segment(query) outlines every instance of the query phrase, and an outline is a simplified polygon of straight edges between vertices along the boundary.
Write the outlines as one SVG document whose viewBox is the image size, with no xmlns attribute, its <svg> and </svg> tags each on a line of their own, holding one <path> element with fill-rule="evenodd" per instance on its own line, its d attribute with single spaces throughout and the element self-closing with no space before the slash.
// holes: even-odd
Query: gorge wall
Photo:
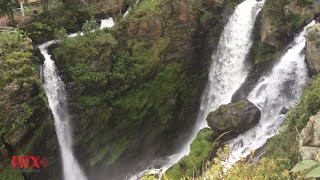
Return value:
<svg viewBox="0 0 320 180">
<path fill-rule="evenodd" d="M 235 7 L 242 0 L 171 0 L 155 1 L 142 0 L 134 7 L 135 1 L 112 1 L 117 8 L 105 8 L 104 13 L 94 13 L 95 17 L 113 16 L 118 24 L 112 29 L 105 30 L 70 39 L 62 39 L 62 42 L 50 50 L 57 65 L 61 76 L 67 87 L 70 108 L 74 127 L 75 154 L 90 179 L 124 179 L 128 173 L 143 169 L 153 158 L 166 156 L 181 146 L 180 137 L 194 125 L 201 95 L 205 84 L 212 53 L 217 46 L 222 29 Z M 0 32 L 0 58 L 2 65 L 0 69 L 0 117 L 1 147 L 6 156 L 24 154 L 34 154 L 48 157 L 50 164 L 40 173 L 27 174 L 7 169 L 6 173 L 1 173 L 0 178 L 13 177 L 17 179 L 50 179 L 60 179 L 60 156 L 52 117 L 39 75 L 41 62 L 38 56 L 38 52 L 32 48 L 32 42 L 20 33 L 5 34 Z M 233 98 L 236 101 L 248 95 L 261 76 L 269 71 L 271 66 L 291 41 L 296 33 L 319 12 L 319 5 L 314 2 L 294 0 L 267 0 L 256 25 L 255 42 L 249 59 L 254 65 L 246 81 Z M 31 25 L 23 28 L 33 40 L 34 45 L 55 38 L 54 32 L 64 27 L 67 32 L 75 32 L 81 30 L 82 25 L 88 20 L 93 13 L 80 10 L 67 10 L 58 22 L 52 14 L 43 14 Z M 202 149 L 206 157 L 210 158 L 214 140 L 211 130 L 205 129 L 199 134 L 198 138 L 191 146 L 195 147 L 191 154 Z M 308 35 L 307 60 L 315 61 L 318 46 L 312 35 Z M 129 15 L 123 19 L 123 14 L 130 6 L 132 8 Z M 6 158 L 6 163 L 10 163 L 11 158 Z M 203 160 L 195 159 L 199 164 Z M 74 16 L 72 22 L 67 20 Z"/>
<path fill-rule="evenodd" d="M 84 36 L 65 40 L 53 50 L 54 57 L 61 75 L 67 86 L 74 122 L 76 126 L 75 132 L 76 154 L 84 165 L 95 179 L 102 179 L 106 176 L 124 178 L 119 175 L 120 171 L 137 170 L 144 167 L 149 160 L 166 155 L 180 146 L 179 137 L 193 125 L 198 107 L 200 96 L 206 80 L 207 68 L 212 52 L 218 41 L 223 24 L 238 1 L 194 1 L 181 0 L 179 1 L 161 1 L 155 2 L 141 1 L 131 11 L 128 17 L 119 19 L 119 24 L 113 29 L 102 31 Z"/>
</svg>

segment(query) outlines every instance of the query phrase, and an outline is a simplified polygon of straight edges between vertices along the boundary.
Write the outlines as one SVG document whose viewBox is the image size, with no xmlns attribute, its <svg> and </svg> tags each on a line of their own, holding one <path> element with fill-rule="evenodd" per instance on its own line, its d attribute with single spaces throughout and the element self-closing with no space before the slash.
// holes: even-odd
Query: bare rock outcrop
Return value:
<svg viewBox="0 0 320 180">
<path fill-rule="evenodd" d="M 316 116 L 312 116 L 307 124 L 302 130 L 300 135 L 299 144 L 299 149 L 301 156 L 303 160 L 314 159 L 318 158 L 317 157 L 317 154 L 320 149 L 320 111 Z"/>
<path fill-rule="evenodd" d="M 320 24 L 316 24 L 308 30 L 307 41 L 306 59 L 307 59 L 310 69 L 315 73 L 320 73 Z"/>
</svg>

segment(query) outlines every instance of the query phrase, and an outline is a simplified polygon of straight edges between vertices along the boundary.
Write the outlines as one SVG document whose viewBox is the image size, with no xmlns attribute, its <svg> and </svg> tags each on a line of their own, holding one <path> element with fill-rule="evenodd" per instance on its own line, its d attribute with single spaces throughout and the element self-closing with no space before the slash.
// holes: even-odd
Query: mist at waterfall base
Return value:
<svg viewBox="0 0 320 180">
<path fill-rule="evenodd" d="M 247 99 L 255 104 L 261 111 L 261 118 L 259 124 L 250 130 L 234 139 L 229 142 L 231 150 L 231 157 L 229 160 L 227 165 L 231 165 L 240 159 L 240 157 L 247 157 L 251 150 L 255 150 L 263 146 L 270 137 L 274 136 L 283 121 L 285 114 L 281 111 L 288 109 L 296 103 L 302 93 L 303 88 L 308 78 L 308 69 L 305 60 L 305 54 L 304 50 L 306 42 L 306 35 L 307 27 L 315 24 L 315 20 L 302 29 L 304 30 L 296 36 L 293 43 L 288 48 L 288 49 L 273 68 L 271 72 L 267 76 L 261 77 L 258 83 L 249 95 Z"/>
<path fill-rule="evenodd" d="M 139 172 L 133 175 L 128 179 L 132 180 L 137 179 L 141 176 L 146 173 L 152 174 L 164 172 L 179 161 L 184 156 L 189 154 L 190 150 L 190 145 L 195 138 L 198 132 L 205 127 L 207 127 L 206 118 L 207 114 L 220 106 L 220 105 L 230 103 L 232 96 L 241 85 L 247 76 L 250 64 L 246 63 L 246 59 L 253 43 L 252 33 L 254 28 L 255 21 L 265 1 L 247 0 L 237 6 L 234 12 L 229 19 L 228 23 L 225 26 L 223 31 L 216 51 L 212 56 L 212 62 L 209 70 L 210 70 L 207 84 L 202 96 L 200 108 L 197 118 L 195 127 L 189 133 L 186 140 L 184 138 L 182 147 L 174 154 L 160 159 L 154 160 L 152 165 L 146 169 Z"/>
</svg>

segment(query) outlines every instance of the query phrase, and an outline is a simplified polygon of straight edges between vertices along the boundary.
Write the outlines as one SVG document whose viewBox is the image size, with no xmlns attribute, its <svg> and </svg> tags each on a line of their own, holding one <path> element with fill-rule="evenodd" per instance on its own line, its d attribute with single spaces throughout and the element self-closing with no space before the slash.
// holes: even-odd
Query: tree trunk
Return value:
<svg viewBox="0 0 320 180">
<path fill-rule="evenodd" d="M 24 6 L 23 5 L 23 1 L 20 1 L 20 7 L 22 14 L 22 16 L 25 16 Z"/>
</svg>

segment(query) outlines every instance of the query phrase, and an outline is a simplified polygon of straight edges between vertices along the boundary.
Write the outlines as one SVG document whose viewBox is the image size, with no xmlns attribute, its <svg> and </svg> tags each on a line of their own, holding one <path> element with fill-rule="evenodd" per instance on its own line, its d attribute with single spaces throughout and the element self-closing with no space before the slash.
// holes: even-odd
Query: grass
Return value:
<svg viewBox="0 0 320 180">
<path fill-rule="evenodd" d="M 207 163 L 214 145 L 214 138 L 215 138 L 211 129 L 207 128 L 200 131 L 195 139 L 190 146 L 191 149 L 189 155 L 186 156 L 181 159 L 178 163 L 168 170 L 165 174 L 169 179 L 181 179 L 184 177 L 189 177 L 189 178 L 197 176 L 201 174 L 203 169 Z"/>
</svg>

